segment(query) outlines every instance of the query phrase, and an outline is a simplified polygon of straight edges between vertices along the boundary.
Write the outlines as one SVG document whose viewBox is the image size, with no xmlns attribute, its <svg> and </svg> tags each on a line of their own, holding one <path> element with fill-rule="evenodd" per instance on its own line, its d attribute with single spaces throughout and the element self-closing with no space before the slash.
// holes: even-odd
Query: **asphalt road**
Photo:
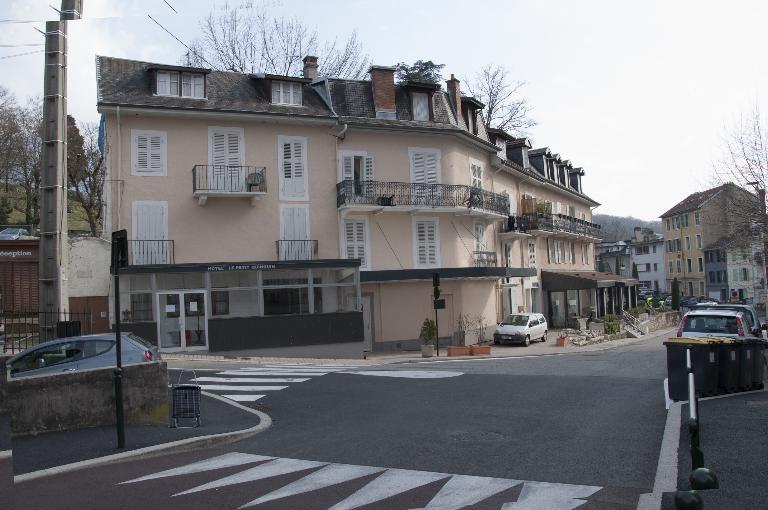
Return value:
<svg viewBox="0 0 768 510">
<path fill-rule="evenodd" d="M 246 404 L 264 409 L 273 418 L 272 428 L 247 440 L 224 447 L 65 474 L 17 486 L 17 508 L 102 508 L 106 500 L 111 508 L 236 508 L 259 501 L 259 508 L 394 508 L 617 509 L 634 508 L 639 495 L 652 489 L 665 420 L 662 380 L 665 375 L 665 355 L 660 338 L 600 352 L 546 357 L 416 363 L 338 371 L 306 377 L 304 381 L 285 383 L 283 389 L 263 391 L 264 396 Z M 205 376 L 241 379 L 248 367 L 226 365 L 233 374 L 222 376 L 215 370 L 205 371 Z M 179 474 L 116 485 L 173 468 L 182 469 Z M 222 363 L 206 367 L 221 371 Z M 227 382 L 209 381 L 229 388 Z"/>
</svg>

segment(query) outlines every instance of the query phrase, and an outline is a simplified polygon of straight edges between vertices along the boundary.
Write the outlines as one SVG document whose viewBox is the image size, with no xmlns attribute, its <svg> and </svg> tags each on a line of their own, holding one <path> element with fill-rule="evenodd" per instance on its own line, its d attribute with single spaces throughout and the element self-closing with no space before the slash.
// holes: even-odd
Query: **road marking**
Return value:
<svg viewBox="0 0 768 510">
<path fill-rule="evenodd" d="M 328 463 L 281 458 L 278 458 L 242 472 L 231 475 L 188 490 L 180 493 L 174 494 L 174 496 L 183 495 L 221 487 L 259 480 L 324 466 Z"/>
<path fill-rule="evenodd" d="M 304 493 L 321 489 L 384 471 L 386 468 L 379 468 L 364 466 L 359 466 L 340 464 L 331 464 L 281 488 L 248 503 L 241 508 L 255 505 Z"/>
<path fill-rule="evenodd" d="M 330 510 L 349 510 L 373 503 L 446 478 L 451 475 L 446 474 L 397 469 L 390 469 L 342 501 L 333 506 Z"/>
<path fill-rule="evenodd" d="M 248 367 L 246 368 L 241 368 L 240 370 L 249 372 L 253 371 L 260 372 L 283 372 L 287 371 L 296 372 L 324 372 L 326 373 L 347 370 L 340 368 L 312 367 L 287 367 L 279 368 L 275 367 L 253 368 Z M 349 367 L 353 369 L 357 367 Z"/>
<path fill-rule="evenodd" d="M 241 395 L 226 394 L 221 396 L 237 402 L 252 402 L 260 399 L 266 395 L 247 394 Z"/>
<path fill-rule="evenodd" d="M 191 380 L 197 382 L 212 382 L 235 383 L 295 383 L 304 382 L 310 380 L 309 378 L 249 378 L 251 377 L 243 378 L 211 377 L 199 377 Z"/>
<path fill-rule="evenodd" d="M 637 507 L 638 510 L 656 510 L 661 509 L 663 492 L 673 492 L 677 489 L 679 444 L 681 430 L 682 402 L 673 402 L 667 412 L 666 422 L 657 465 L 657 469 L 652 492 L 640 495 Z"/>
<path fill-rule="evenodd" d="M 519 480 L 506 479 L 461 475 L 454 475 L 440 490 L 422 510 L 457 510 L 466 506 L 474 505 L 486 499 L 523 483 Z"/>
<path fill-rule="evenodd" d="M 262 372 L 240 370 L 236 371 L 222 371 L 217 373 L 216 375 L 238 376 L 243 377 L 276 377 L 295 376 L 308 377 L 325 375 L 329 372 Z"/>
<path fill-rule="evenodd" d="M 271 460 L 276 458 L 257 455 L 233 452 L 183 466 L 163 471 L 121 483 L 124 484 L 135 483 L 162 478 L 176 476 L 192 474 L 253 463 Z"/>
<path fill-rule="evenodd" d="M 248 386 L 226 385 L 220 385 L 215 384 L 211 385 L 199 385 L 205 391 L 248 391 L 252 392 L 271 391 L 278 391 L 286 388 L 289 386 Z"/>
<path fill-rule="evenodd" d="M 602 487 L 559 484 L 540 482 L 530 482 L 526 481 L 521 492 L 517 502 L 505 503 L 500 510 L 571 510 L 583 505 L 586 501 L 581 498 L 586 498 L 598 491 Z"/>
<path fill-rule="evenodd" d="M 379 371 L 355 371 L 343 372 L 346 374 L 399 378 L 422 379 L 434 379 L 455 377 L 463 375 L 463 372 L 441 371 L 434 371 L 424 370 L 418 371 L 396 370 L 381 370 Z"/>
</svg>

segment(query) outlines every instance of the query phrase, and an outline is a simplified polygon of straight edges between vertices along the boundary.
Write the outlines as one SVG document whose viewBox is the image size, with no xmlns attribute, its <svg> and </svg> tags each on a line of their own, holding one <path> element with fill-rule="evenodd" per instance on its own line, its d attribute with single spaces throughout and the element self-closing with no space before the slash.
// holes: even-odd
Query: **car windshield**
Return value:
<svg viewBox="0 0 768 510">
<path fill-rule="evenodd" d="M 528 324 L 529 317 L 526 315 L 510 315 L 502 322 L 502 326 L 503 325 L 524 326 Z"/>
<path fill-rule="evenodd" d="M 698 315 L 686 318 L 683 327 L 683 332 L 711 333 L 730 334 L 738 334 L 738 326 L 737 317 L 733 316 L 715 316 L 717 315 L 707 316 Z"/>
</svg>

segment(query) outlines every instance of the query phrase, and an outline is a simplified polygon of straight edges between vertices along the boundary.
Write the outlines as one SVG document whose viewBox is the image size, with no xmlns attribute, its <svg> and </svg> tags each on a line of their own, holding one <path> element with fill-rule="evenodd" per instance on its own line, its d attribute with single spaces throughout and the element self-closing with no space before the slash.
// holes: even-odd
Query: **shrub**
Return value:
<svg viewBox="0 0 768 510">
<path fill-rule="evenodd" d="M 424 345 L 435 345 L 437 330 L 436 326 L 435 321 L 428 318 L 426 318 L 422 324 L 421 329 L 419 334 L 419 338 Z"/>
</svg>

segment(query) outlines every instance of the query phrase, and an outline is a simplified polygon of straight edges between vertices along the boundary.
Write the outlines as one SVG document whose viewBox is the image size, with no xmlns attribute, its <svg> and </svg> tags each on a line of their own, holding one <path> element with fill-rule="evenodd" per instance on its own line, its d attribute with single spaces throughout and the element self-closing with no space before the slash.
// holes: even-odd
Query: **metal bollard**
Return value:
<svg viewBox="0 0 768 510">
<path fill-rule="evenodd" d="M 714 472 L 707 468 L 700 468 L 694 469 L 689 478 L 692 490 L 704 490 L 719 489 L 719 482 Z"/>
<path fill-rule="evenodd" d="M 674 500 L 675 510 L 703 510 L 704 507 L 703 500 L 699 494 L 695 491 L 679 491 L 675 493 Z"/>
</svg>

